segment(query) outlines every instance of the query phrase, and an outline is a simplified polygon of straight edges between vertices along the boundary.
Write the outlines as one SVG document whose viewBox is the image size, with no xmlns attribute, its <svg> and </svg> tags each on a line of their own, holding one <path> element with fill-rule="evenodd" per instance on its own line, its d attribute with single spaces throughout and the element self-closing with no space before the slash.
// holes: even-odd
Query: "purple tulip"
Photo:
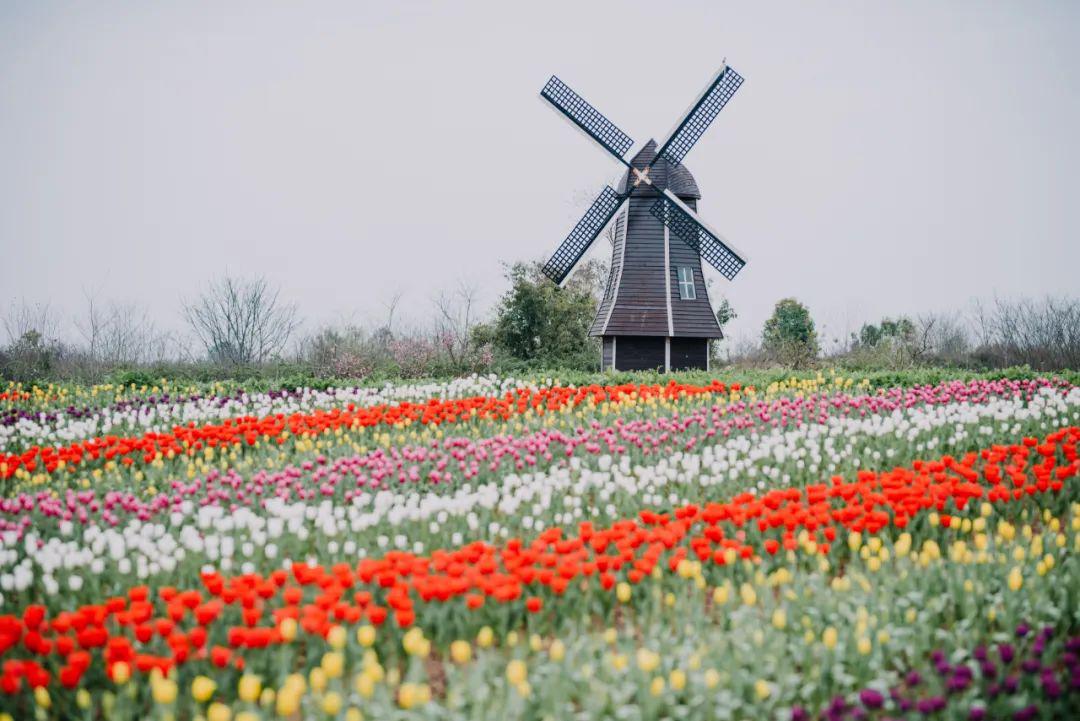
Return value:
<svg viewBox="0 0 1080 721">
<path fill-rule="evenodd" d="M 910 687 L 918 686 L 921 682 L 921 675 L 916 671 L 912 670 L 906 675 L 905 680 L 906 684 Z"/>
<path fill-rule="evenodd" d="M 1030 705 L 1016 711 L 1013 715 L 1014 721 L 1032 721 L 1038 716 L 1038 708 L 1034 705 Z"/>
<path fill-rule="evenodd" d="M 869 709 L 877 709 L 883 706 L 885 698 L 881 693 L 873 689 L 865 689 L 860 692 L 859 696 L 861 703 Z"/>
<path fill-rule="evenodd" d="M 986 709 L 982 707 L 976 707 L 971 708 L 969 712 L 968 717 L 969 721 L 983 721 L 986 717 Z"/>
<path fill-rule="evenodd" d="M 1016 692 L 1019 686 L 1019 677 L 1015 675 L 1008 675 L 1004 681 L 1004 691 L 1008 694 L 1012 694 Z"/>
<path fill-rule="evenodd" d="M 998 654 L 1004 664 L 1010 664 L 1015 656 L 1015 651 L 1012 645 L 1003 643 L 998 645 Z"/>
<path fill-rule="evenodd" d="M 1027 624 L 1022 622 L 1016 628 L 1015 634 L 1019 638 L 1023 638 L 1030 632 L 1030 628 Z"/>
<path fill-rule="evenodd" d="M 791 721 L 810 721 L 810 714 L 806 709 L 800 706 L 794 706 L 791 710 Z"/>
</svg>

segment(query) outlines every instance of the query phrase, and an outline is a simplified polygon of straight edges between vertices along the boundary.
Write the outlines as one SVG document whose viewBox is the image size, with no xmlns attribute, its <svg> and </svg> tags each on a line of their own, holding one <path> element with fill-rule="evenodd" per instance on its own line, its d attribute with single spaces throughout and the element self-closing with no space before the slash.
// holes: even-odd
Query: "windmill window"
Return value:
<svg viewBox="0 0 1080 721">
<path fill-rule="evenodd" d="M 680 299 L 687 300 L 692 300 L 696 299 L 693 268 L 688 266 L 680 266 L 677 270 Z"/>
</svg>

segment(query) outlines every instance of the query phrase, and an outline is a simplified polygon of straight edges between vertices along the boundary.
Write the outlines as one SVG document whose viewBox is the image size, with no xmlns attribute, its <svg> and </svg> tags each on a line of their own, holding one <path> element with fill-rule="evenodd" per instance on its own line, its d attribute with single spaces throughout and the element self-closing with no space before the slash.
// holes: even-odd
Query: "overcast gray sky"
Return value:
<svg viewBox="0 0 1080 721">
<path fill-rule="evenodd" d="M 268 276 L 312 325 L 341 318 L 371 319 L 397 289 L 410 316 L 425 318 L 432 294 L 465 276 L 478 284 L 488 305 L 504 290 L 501 262 L 542 257 L 558 245 L 592 196 L 619 168 L 543 105 L 537 91 L 555 73 L 637 140 L 665 135 L 725 56 L 747 81 L 685 161 L 702 187 L 701 215 L 750 255 L 750 263 L 732 284 L 717 276 L 713 296 L 727 295 L 740 314 L 735 333 L 756 333 L 777 298 L 794 295 L 808 304 L 829 337 L 882 315 L 959 308 L 975 297 L 1076 292 L 1080 262 L 1080 2 L 733 3 L 721 2 L 443 2 L 61 3 L 8 1 L 0 5 L 0 290 L 5 304 L 20 296 L 76 313 L 88 288 L 103 298 L 144 303 L 164 326 L 177 326 L 181 299 L 222 272 Z M 592 252 L 611 252 L 602 240 Z"/>
</svg>

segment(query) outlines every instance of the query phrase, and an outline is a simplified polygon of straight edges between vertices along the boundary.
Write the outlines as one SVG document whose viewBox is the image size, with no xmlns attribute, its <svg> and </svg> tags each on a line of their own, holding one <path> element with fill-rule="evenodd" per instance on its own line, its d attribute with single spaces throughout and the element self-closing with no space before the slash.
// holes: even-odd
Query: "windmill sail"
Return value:
<svg viewBox="0 0 1080 721">
<path fill-rule="evenodd" d="M 688 207 L 669 191 L 665 190 L 664 197 L 659 198 L 650 208 L 650 213 L 664 223 L 672 232 L 700 254 L 702 258 L 711 264 L 729 281 L 745 266 L 748 257 L 735 249 L 722 236 L 705 226 Z"/>
<path fill-rule="evenodd" d="M 568 86 L 553 75 L 541 91 L 541 96 L 555 108 L 610 153 L 623 162 L 625 155 L 633 145 L 633 140 Z"/>
<path fill-rule="evenodd" d="M 659 151 L 657 157 L 663 157 L 672 165 L 678 165 L 727 103 L 743 82 L 743 77 L 732 68 L 725 65 L 706 89 Z"/>
<path fill-rule="evenodd" d="M 558 284 L 562 284 L 584 253 L 626 200 L 626 196 L 620 196 L 611 186 L 607 185 L 542 269 L 545 274 Z"/>
</svg>

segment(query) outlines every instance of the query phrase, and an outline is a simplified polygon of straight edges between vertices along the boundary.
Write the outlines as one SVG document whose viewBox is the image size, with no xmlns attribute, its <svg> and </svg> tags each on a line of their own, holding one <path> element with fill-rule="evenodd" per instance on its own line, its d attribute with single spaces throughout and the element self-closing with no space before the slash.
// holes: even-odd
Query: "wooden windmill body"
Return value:
<svg viewBox="0 0 1080 721">
<path fill-rule="evenodd" d="M 607 287 L 589 334 L 602 338 L 602 368 L 623 370 L 708 368 L 708 341 L 723 338 L 709 299 L 699 253 L 670 233 L 668 226 L 649 211 L 662 194 L 655 187 L 665 187 L 694 211 L 701 196 L 693 177 L 683 165 L 672 167 L 665 161 L 656 162 L 656 142 L 650 141 L 631 161 L 632 168 L 650 168 L 651 184 L 632 185 L 628 169 L 620 184 L 619 193 L 630 193 L 627 203 L 615 218 L 613 250 Z"/>
<path fill-rule="evenodd" d="M 710 302 L 702 266 L 702 257 L 730 280 L 746 264 L 746 258 L 695 214 L 701 194 L 694 179 L 681 160 L 742 83 L 741 77 L 725 64 L 662 146 L 651 140 L 632 153 L 633 141 L 555 76 L 540 95 L 627 167 L 616 188 L 607 186 L 544 267 L 544 272 L 556 282 L 563 284 L 591 244 L 609 224 L 614 223 L 612 258 L 605 293 L 589 333 L 602 339 L 601 368 L 624 370 L 709 368 L 709 342 L 723 336 Z"/>
</svg>

